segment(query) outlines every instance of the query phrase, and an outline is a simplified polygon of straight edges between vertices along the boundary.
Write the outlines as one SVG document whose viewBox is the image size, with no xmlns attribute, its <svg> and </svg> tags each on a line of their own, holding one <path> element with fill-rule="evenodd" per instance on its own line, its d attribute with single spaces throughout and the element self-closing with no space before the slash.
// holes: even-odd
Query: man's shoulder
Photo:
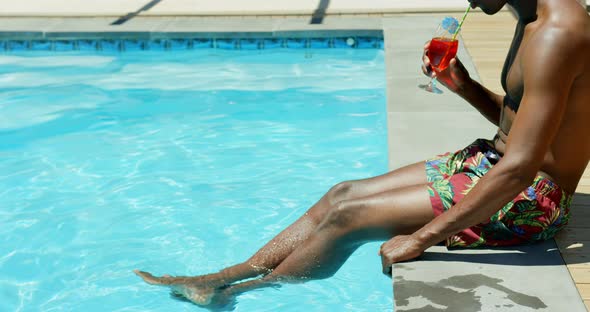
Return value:
<svg viewBox="0 0 590 312">
<path fill-rule="evenodd" d="M 537 31 L 537 38 L 544 41 L 549 47 L 553 46 L 554 47 L 570 49 L 590 49 L 590 17 L 585 10 L 568 10 L 563 14 L 558 14 L 555 16 L 542 23 Z"/>
<path fill-rule="evenodd" d="M 525 47 L 523 53 L 522 61 L 523 75 L 530 80 L 539 81 L 541 85 L 546 83 L 545 81 L 551 81 L 550 85 L 555 85 L 556 81 L 571 81 L 577 77 L 584 74 L 586 68 L 590 68 L 588 64 L 590 52 L 590 38 L 588 29 L 590 23 L 578 18 L 574 21 L 570 22 L 560 22 L 560 18 L 549 18 L 545 20 L 539 21 L 533 26 Z"/>
<path fill-rule="evenodd" d="M 554 57 L 565 58 L 570 60 L 577 59 L 578 63 L 584 61 L 590 53 L 590 19 L 575 18 L 567 22 L 559 22 L 559 20 L 550 20 L 543 23 L 535 30 L 530 42 L 528 52 L 540 57 L 544 56 L 549 57 Z"/>
</svg>

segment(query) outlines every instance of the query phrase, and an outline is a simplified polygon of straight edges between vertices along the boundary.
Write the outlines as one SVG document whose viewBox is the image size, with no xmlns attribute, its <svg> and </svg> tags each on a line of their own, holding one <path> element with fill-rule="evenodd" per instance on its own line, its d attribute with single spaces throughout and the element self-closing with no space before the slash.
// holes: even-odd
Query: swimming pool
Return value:
<svg viewBox="0 0 590 312">
<path fill-rule="evenodd" d="M 197 306 L 170 298 L 167 290 L 145 284 L 131 272 L 137 267 L 157 274 L 192 275 L 209 273 L 246 259 L 262 245 L 299 216 L 330 187 L 340 181 L 377 175 L 387 171 L 387 154 L 384 58 L 382 49 L 311 48 L 297 49 L 276 48 L 251 51 L 212 49 L 146 51 L 125 49 L 57 52 L 32 50 L 23 46 L 0 56 L 0 311 L 201 311 Z M 247 293 L 239 297 L 236 311 L 384 311 L 392 309 L 391 280 L 381 274 L 378 242 L 362 246 L 333 278 Z"/>
</svg>

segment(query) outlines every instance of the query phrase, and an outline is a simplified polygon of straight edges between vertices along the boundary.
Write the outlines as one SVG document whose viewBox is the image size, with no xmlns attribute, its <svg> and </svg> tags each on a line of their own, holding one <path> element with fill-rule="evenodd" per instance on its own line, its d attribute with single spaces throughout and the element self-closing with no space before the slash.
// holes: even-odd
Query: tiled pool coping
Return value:
<svg viewBox="0 0 590 312">
<path fill-rule="evenodd" d="M 342 37 L 346 38 L 353 37 L 378 37 L 382 38 L 382 30 L 332 30 L 298 31 L 262 32 L 181 32 L 177 31 L 161 32 L 132 32 L 92 31 L 84 32 L 80 31 L 58 32 L 22 31 L 2 31 L 0 25 L 0 40 L 4 41 L 13 40 L 47 40 L 51 41 L 62 40 L 120 39 L 135 40 L 152 40 L 175 39 L 232 39 L 236 38 L 247 39 L 300 38 L 333 38 Z"/>
<path fill-rule="evenodd" d="M 106 49 L 127 50 L 164 50 L 206 48 L 235 49 L 260 49 L 272 47 L 291 48 L 383 48 L 383 32 L 380 19 L 370 18 L 327 18 L 319 25 L 309 25 L 309 18 L 223 18 L 217 19 L 193 17 L 136 17 L 121 25 L 115 25 L 116 18 L 95 17 L 91 18 L 22 18 L 6 17 L 0 19 L 0 51 L 23 50 L 102 50 Z"/>
<path fill-rule="evenodd" d="M 113 39 L 109 40 L 101 39 L 47 40 L 0 40 L 0 52 L 25 51 L 117 51 L 121 52 L 128 51 L 145 51 L 149 50 L 164 51 L 203 49 L 251 50 L 274 49 L 278 48 L 293 49 L 329 49 L 333 48 L 358 49 L 383 49 L 383 39 L 376 37 L 363 37 L 350 36 L 346 37 L 306 38 L 252 38 L 246 39 L 236 38 L 190 39 L 192 38 L 144 40 L 140 39 Z"/>
<path fill-rule="evenodd" d="M 0 40 L 61 40 L 84 39 L 141 39 L 148 40 L 178 38 L 245 38 L 317 38 L 354 36 L 361 37 L 383 37 L 381 18 L 358 17 L 352 18 L 342 18 L 328 17 L 322 20 L 322 24 L 310 24 L 310 17 L 282 18 L 271 17 L 257 18 L 239 18 L 235 17 L 219 18 L 187 17 L 136 17 L 121 25 L 114 24 L 118 18 L 110 17 L 77 18 L 73 17 L 63 18 L 47 18 L 31 17 L 27 18 L 7 17 L 0 17 Z"/>
</svg>

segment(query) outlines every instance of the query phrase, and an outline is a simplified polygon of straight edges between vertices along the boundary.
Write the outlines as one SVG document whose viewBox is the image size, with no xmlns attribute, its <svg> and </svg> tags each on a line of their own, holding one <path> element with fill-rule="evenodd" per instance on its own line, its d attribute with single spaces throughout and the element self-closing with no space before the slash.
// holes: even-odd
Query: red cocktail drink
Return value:
<svg viewBox="0 0 590 312">
<path fill-rule="evenodd" d="M 449 65 L 450 60 L 455 57 L 458 49 L 458 41 L 447 38 L 442 38 L 439 37 L 431 39 L 430 46 L 428 49 L 428 56 L 430 60 L 431 66 L 438 72 L 445 70 Z"/>
</svg>

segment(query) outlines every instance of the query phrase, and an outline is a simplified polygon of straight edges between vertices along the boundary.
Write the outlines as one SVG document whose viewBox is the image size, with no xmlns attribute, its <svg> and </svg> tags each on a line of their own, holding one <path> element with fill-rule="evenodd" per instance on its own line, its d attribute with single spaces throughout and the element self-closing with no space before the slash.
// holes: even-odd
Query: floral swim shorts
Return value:
<svg viewBox="0 0 590 312">
<path fill-rule="evenodd" d="M 569 215 L 569 209 L 572 197 L 553 182 L 541 175 L 537 175 L 532 184 L 520 193 L 487 221 L 471 227 L 446 239 L 446 247 L 506 246 L 545 240 L 551 238 L 568 223 Z M 435 215 L 440 215 L 457 203 L 469 192 L 481 177 L 485 174 L 498 162 L 501 157 L 495 149 L 492 141 L 479 139 L 467 147 L 454 153 L 447 153 L 426 161 L 426 171 L 429 184 L 428 188 L 432 205 Z"/>
</svg>

